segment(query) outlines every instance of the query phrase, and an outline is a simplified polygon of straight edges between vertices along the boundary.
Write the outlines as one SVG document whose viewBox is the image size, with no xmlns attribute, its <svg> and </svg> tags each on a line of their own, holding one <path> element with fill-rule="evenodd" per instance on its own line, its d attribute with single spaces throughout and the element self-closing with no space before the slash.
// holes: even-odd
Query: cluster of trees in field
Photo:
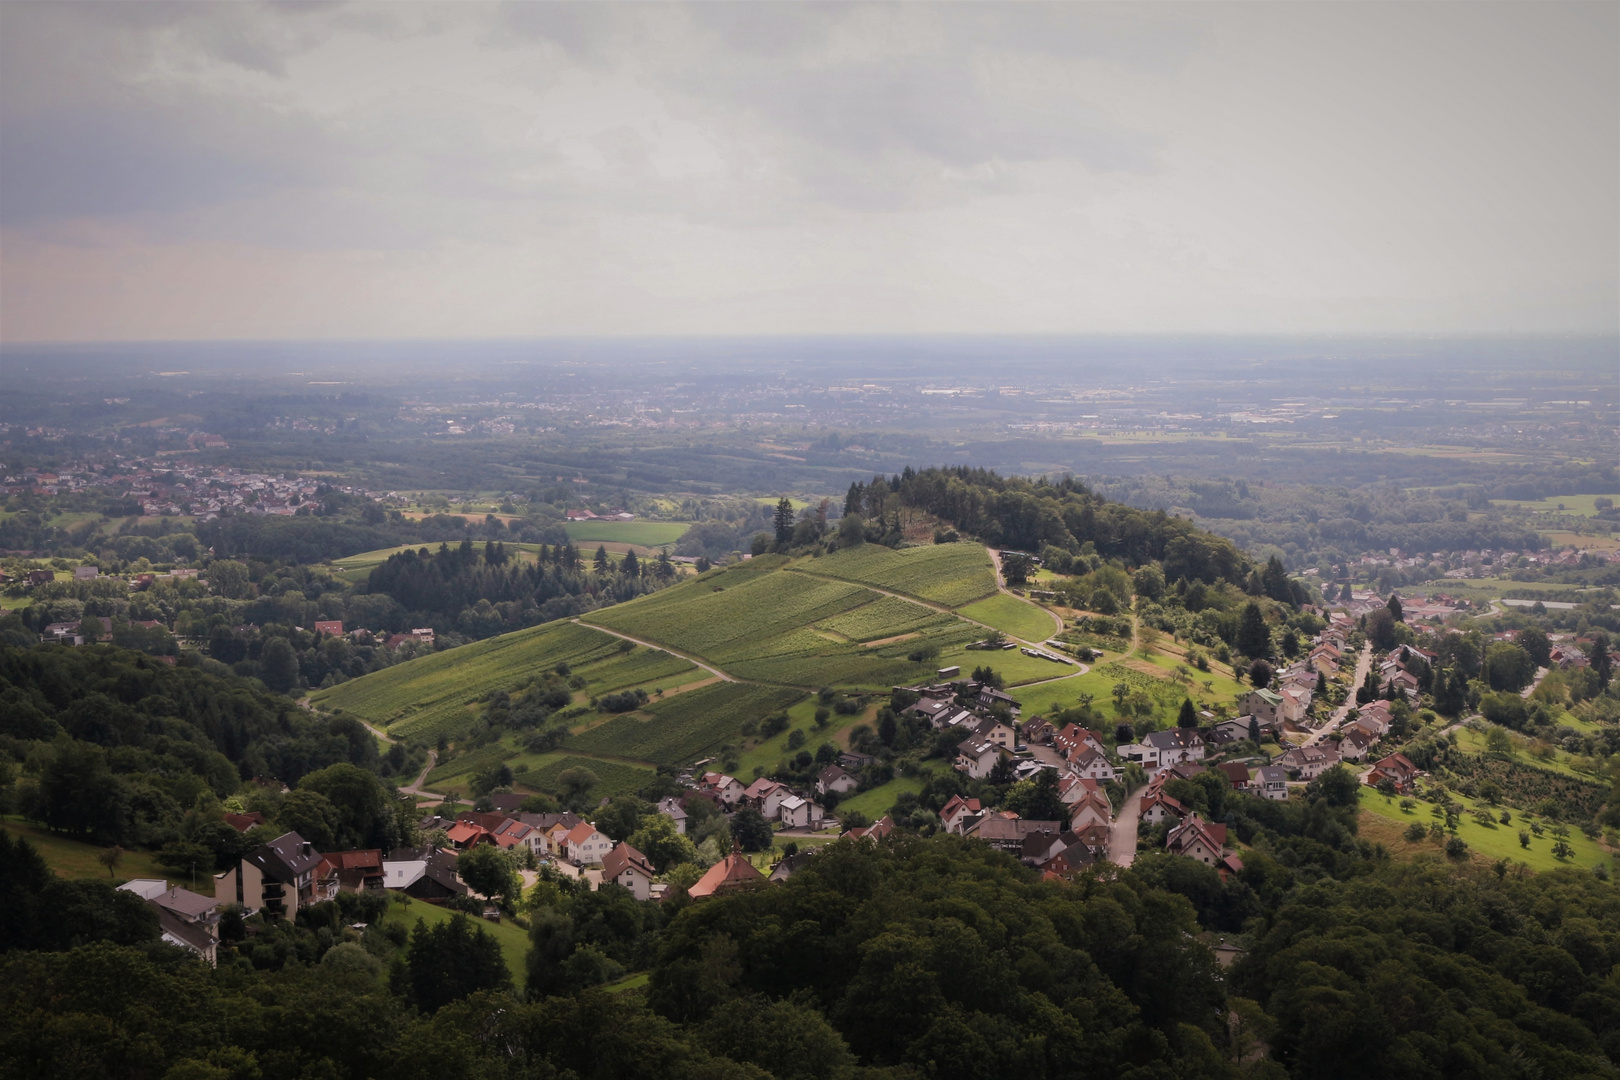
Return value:
<svg viewBox="0 0 1620 1080">
<path fill-rule="evenodd" d="M 1048 546 L 1075 554 L 1094 553 L 1105 560 L 1118 559 L 1132 567 L 1151 562 L 1160 562 L 1166 580 L 1246 581 L 1252 568 L 1233 543 L 1161 511 L 1146 511 L 1100 497 L 1070 476 L 1057 481 L 1000 476 L 993 471 L 963 466 L 904 471 L 889 478 L 876 477 L 868 484 L 853 483 L 845 497 L 844 512 L 873 519 L 899 532 L 902 509 L 912 507 L 997 546 L 1036 554 Z"/>
<path fill-rule="evenodd" d="M 455 548 L 441 544 L 436 553 L 424 548 L 399 552 L 371 571 L 363 593 L 386 595 L 424 624 L 459 631 L 465 638 L 476 639 L 585 612 L 654 591 L 673 580 L 677 572 L 667 556 L 641 560 L 630 550 L 615 564 L 601 546 L 587 569 L 578 549 L 568 541 L 552 547 L 542 543 L 535 563 L 515 559 L 502 542 L 488 541 L 480 548 L 466 539 Z"/>
<path fill-rule="evenodd" d="M 317 717 L 226 672 L 214 674 L 185 662 L 170 667 L 141 654 L 108 647 L 0 647 L 0 808 L 63 834 L 100 843 L 160 848 L 177 872 L 212 872 L 263 840 L 262 830 L 241 834 L 222 820 L 226 810 L 262 812 L 274 833 L 292 829 L 325 846 L 394 846 L 408 836 L 414 822 L 383 777 L 416 769 L 426 754 L 397 743 L 380 757 L 374 737 L 351 717 Z"/>
</svg>

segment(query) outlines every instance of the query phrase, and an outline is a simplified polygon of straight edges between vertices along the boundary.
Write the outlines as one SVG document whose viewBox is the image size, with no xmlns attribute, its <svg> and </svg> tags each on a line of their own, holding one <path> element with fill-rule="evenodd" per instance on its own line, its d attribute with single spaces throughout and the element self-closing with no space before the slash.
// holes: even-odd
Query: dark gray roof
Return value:
<svg viewBox="0 0 1620 1080">
<path fill-rule="evenodd" d="M 313 871 L 322 858 L 322 854 L 295 832 L 287 832 L 245 856 L 245 860 L 256 866 L 263 874 L 286 884 L 293 884 L 300 875 Z"/>
</svg>

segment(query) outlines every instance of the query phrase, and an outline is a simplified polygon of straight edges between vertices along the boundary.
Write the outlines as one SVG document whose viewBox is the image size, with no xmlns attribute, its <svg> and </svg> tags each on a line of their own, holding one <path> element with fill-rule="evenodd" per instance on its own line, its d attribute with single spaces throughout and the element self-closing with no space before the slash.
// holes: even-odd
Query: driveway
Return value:
<svg viewBox="0 0 1620 1080">
<path fill-rule="evenodd" d="M 1110 831 L 1108 860 L 1117 865 L 1127 867 L 1133 864 L 1135 857 L 1142 798 L 1146 790 L 1146 785 L 1133 792 L 1126 800 Z"/>
</svg>

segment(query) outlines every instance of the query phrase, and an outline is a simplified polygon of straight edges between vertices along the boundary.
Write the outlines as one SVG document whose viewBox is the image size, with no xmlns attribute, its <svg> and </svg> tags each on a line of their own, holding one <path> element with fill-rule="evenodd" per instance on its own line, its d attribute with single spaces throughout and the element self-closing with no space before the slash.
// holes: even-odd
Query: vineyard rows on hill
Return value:
<svg viewBox="0 0 1620 1080">
<path fill-rule="evenodd" d="M 788 707 L 804 695 L 796 690 L 736 683 L 721 683 L 697 689 L 649 706 L 650 721 L 631 716 L 618 717 L 573 737 L 568 744 L 571 749 L 633 758 L 658 764 L 679 765 L 688 763 L 733 737 L 747 720 L 758 719 Z"/>
<path fill-rule="evenodd" d="M 993 594 L 997 591 L 993 566 L 986 551 L 976 544 L 956 543 L 895 550 L 871 544 L 841 550 L 825 557 L 800 563 L 796 568 L 808 573 L 866 584 L 951 607 L 956 607 Z"/>
</svg>

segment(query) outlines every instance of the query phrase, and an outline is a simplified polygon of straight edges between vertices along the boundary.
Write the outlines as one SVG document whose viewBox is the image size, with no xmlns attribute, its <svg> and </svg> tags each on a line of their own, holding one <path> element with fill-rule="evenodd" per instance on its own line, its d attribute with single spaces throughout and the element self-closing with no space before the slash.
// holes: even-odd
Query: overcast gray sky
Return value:
<svg viewBox="0 0 1620 1080">
<path fill-rule="evenodd" d="M 468 337 L 611 333 L 1122 332 L 1617 332 L 1620 291 L 1620 4 L 699 4 L 117 4 L 0 3 L 0 335 L 7 341 L 237 338 Z"/>
</svg>

